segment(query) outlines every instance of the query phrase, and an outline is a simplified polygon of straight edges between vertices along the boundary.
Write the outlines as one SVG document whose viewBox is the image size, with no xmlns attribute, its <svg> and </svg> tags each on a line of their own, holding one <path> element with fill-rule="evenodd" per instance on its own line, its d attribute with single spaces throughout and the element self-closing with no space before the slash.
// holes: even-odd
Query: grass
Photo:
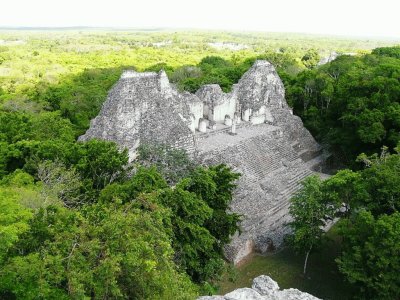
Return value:
<svg viewBox="0 0 400 300">
<path fill-rule="evenodd" d="M 251 287 L 252 279 L 263 274 L 268 276 L 277 281 L 281 289 L 292 288 L 296 288 L 302 291 L 323 299 L 340 300 L 350 299 L 352 293 L 351 288 L 344 280 L 338 270 L 334 259 L 338 256 L 340 248 L 340 239 L 336 233 L 336 229 L 334 226 L 327 234 L 330 239 L 320 252 L 315 252 L 310 254 L 306 276 L 303 276 L 303 270 L 304 256 L 297 255 L 290 249 L 284 249 L 276 253 L 264 255 L 258 254 L 254 254 L 250 256 L 241 264 L 225 274 L 219 284 L 218 294 L 224 294 L 241 287 Z"/>
</svg>

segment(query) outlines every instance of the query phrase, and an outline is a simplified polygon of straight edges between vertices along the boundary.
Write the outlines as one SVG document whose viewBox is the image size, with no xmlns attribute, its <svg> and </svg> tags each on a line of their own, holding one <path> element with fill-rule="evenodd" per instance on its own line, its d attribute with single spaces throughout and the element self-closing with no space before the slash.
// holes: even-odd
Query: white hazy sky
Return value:
<svg viewBox="0 0 400 300">
<path fill-rule="evenodd" d="M 400 0 L 273 0 L 195 0 L 110 0 L 106 1 L 100 0 L 0 0 L 0 26 L 54 26 L 58 27 L 69 26 L 126 27 L 158 27 L 181 28 L 215 29 L 280 32 L 301 32 L 346 35 L 393 37 L 400 38 Z"/>
</svg>

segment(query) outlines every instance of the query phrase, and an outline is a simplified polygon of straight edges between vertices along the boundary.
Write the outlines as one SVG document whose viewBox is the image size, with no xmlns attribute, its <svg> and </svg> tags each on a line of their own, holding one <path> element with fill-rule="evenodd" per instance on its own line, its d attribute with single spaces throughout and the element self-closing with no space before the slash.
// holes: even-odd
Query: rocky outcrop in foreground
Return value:
<svg viewBox="0 0 400 300">
<path fill-rule="evenodd" d="M 199 300 L 319 300 L 319 299 L 307 293 L 292 288 L 290 289 L 280 290 L 278 284 L 268 276 L 263 275 L 256 277 L 253 281 L 252 288 L 243 288 L 237 289 L 229 293 L 224 296 L 203 296 L 197 299 Z"/>
</svg>

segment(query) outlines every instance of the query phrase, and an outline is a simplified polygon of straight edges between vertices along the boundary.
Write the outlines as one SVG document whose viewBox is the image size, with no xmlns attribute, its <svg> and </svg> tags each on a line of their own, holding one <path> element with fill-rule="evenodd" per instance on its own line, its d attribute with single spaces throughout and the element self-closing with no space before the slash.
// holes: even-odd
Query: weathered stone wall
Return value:
<svg viewBox="0 0 400 300">
<path fill-rule="evenodd" d="M 196 115 L 193 115 L 189 103 L 196 104 L 201 102 L 196 96 L 189 93 L 180 94 L 172 88 L 164 71 L 158 74 L 153 72 L 139 73 L 132 71 L 127 71 L 122 74 L 121 78 L 112 88 L 98 116 L 92 121 L 89 130 L 79 140 L 86 140 L 92 138 L 99 138 L 116 142 L 122 147 L 128 148 L 131 159 L 135 157 L 135 151 L 140 143 L 165 143 L 174 145 L 184 137 L 188 140 L 193 140 L 193 133 L 190 128 Z"/>
<path fill-rule="evenodd" d="M 141 142 L 155 142 L 175 144 L 184 135 L 190 140 L 198 127 L 200 119 L 204 117 L 210 121 L 224 123 L 226 115 L 233 121 L 235 115 L 241 117 L 246 121 L 251 121 L 252 124 L 270 123 L 274 119 L 269 108 L 285 107 L 283 84 L 272 65 L 265 61 L 257 61 L 249 71 L 245 73 L 231 93 L 224 93 L 218 85 L 214 84 L 202 86 L 195 95 L 188 93 L 178 93 L 170 84 L 164 71 L 140 73 L 133 71 L 125 71 L 111 90 L 105 103 L 99 115 L 92 121 L 89 130 L 80 139 L 100 138 L 117 142 L 123 147 L 128 148 L 132 159 L 135 155 L 135 150 Z"/>
<path fill-rule="evenodd" d="M 214 106 L 213 115 L 213 117 L 214 121 L 218 122 L 223 123 L 225 119 L 225 116 L 228 115 L 232 120 L 234 115 L 236 107 L 236 103 L 235 98 L 227 96 L 223 97 L 225 98 L 223 102 L 221 104 Z"/>
<path fill-rule="evenodd" d="M 288 107 L 284 98 L 285 93 L 283 84 L 272 64 L 266 61 L 256 61 L 254 65 L 246 72 L 235 87 L 234 93 L 237 95 L 238 102 L 240 103 L 242 110 L 250 108 L 254 111 L 258 111 L 262 105 L 266 105 L 268 107 L 278 107 L 276 108 Z"/>
<path fill-rule="evenodd" d="M 297 116 L 293 115 L 291 110 L 284 108 L 271 108 L 271 113 L 274 117 L 274 125 L 281 127 L 284 134 L 288 140 L 293 141 L 298 141 L 298 146 L 297 150 L 303 150 L 308 149 L 313 152 L 313 151 L 317 151 L 320 149 L 320 145 L 318 144 L 310 133 L 304 126 L 302 120 Z"/>
<path fill-rule="evenodd" d="M 191 126 L 193 133 L 198 129 L 199 121 L 203 116 L 204 110 L 204 106 L 202 102 L 200 101 L 196 101 L 197 99 L 189 102 L 190 112 L 193 115 L 192 120 Z"/>
<path fill-rule="evenodd" d="M 234 85 L 231 93 L 224 93 L 218 85 L 214 84 L 205 85 L 198 90 L 196 94 L 204 104 L 204 117 L 211 121 L 220 122 L 224 121 L 225 115 L 229 115 L 232 120 L 236 111 L 242 117 L 244 121 L 250 121 L 254 124 L 260 124 L 266 121 L 271 122 L 272 117 L 268 108 L 288 108 L 284 98 L 284 89 L 283 84 L 274 68 L 269 62 L 263 61 L 256 61 L 254 65 L 244 74 L 237 84 Z M 246 110 L 252 111 L 245 118 Z"/>
<path fill-rule="evenodd" d="M 233 119 L 234 114 L 236 110 L 236 104 L 237 98 L 231 93 L 224 93 L 221 89 L 219 85 L 215 84 L 211 84 L 202 86 L 196 93 L 199 98 L 204 104 L 204 117 L 211 121 L 223 123 L 226 115 L 228 115 Z"/>
</svg>

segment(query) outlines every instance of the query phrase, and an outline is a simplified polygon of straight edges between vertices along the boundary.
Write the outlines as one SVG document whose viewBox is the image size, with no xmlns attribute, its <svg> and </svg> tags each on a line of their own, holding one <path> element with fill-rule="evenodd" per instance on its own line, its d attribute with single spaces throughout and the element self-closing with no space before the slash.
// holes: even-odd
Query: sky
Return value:
<svg viewBox="0 0 400 300">
<path fill-rule="evenodd" d="M 1 0 L 0 9 L 0 27 L 63 27 L 76 26 L 138 28 L 178 28 L 227 30 L 240 31 L 289 32 L 297 32 L 336 35 L 400 38 L 400 0 L 296 0 L 199 0 L 193 1 L 187 0 L 53 0 Z"/>
</svg>

